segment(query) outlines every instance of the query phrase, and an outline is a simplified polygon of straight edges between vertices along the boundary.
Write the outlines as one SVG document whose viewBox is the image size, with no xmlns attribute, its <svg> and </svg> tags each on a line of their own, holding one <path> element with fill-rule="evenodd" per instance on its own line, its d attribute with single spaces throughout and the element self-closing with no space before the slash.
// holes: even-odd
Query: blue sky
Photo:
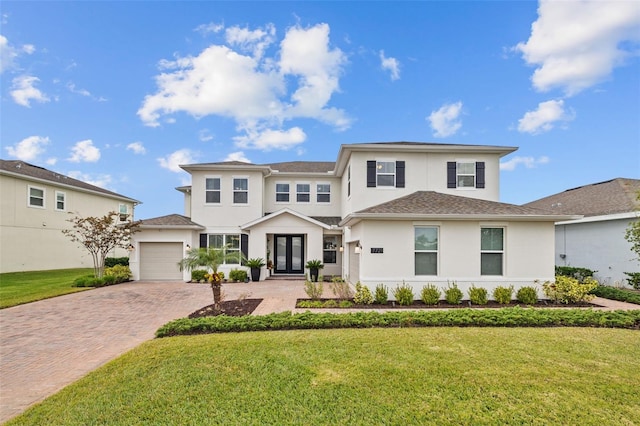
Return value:
<svg viewBox="0 0 640 426">
<path fill-rule="evenodd" d="M 501 166 L 501 201 L 520 204 L 574 187 L 619 177 L 640 178 L 640 1 L 597 1 L 355 2 L 72 2 L 2 1 L 0 36 L 1 82 L 1 158 L 22 160 L 93 183 L 144 202 L 135 211 L 138 219 L 183 212 L 182 195 L 173 188 L 191 183 L 178 164 L 240 160 L 261 163 L 301 160 L 335 161 L 340 144 L 389 141 L 409 141 L 517 146 L 519 150 L 503 159 Z"/>
</svg>

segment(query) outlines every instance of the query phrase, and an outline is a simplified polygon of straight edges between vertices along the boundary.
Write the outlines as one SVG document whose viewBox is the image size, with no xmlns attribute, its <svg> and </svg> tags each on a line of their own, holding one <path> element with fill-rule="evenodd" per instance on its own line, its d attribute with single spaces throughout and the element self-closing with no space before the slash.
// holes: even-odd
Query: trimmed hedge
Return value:
<svg viewBox="0 0 640 426">
<path fill-rule="evenodd" d="M 104 263 L 105 268 L 110 267 L 117 266 L 115 265 L 129 266 L 129 257 L 109 257 L 105 258 L 105 265 Z"/>
<path fill-rule="evenodd" d="M 156 331 L 156 337 L 231 332 L 304 329 L 357 328 L 386 327 L 440 327 L 444 326 L 503 327 L 598 327 L 640 329 L 640 310 L 626 311 L 608 311 L 588 309 L 539 309 L 515 307 L 496 310 L 482 310 L 466 308 L 445 311 L 373 312 L 358 312 L 339 314 L 309 312 L 294 314 L 288 311 L 261 316 L 248 315 L 240 317 L 233 317 L 224 315 L 190 319 L 186 318 L 175 320 L 166 324 Z"/>
<path fill-rule="evenodd" d="M 590 292 L 592 294 L 607 299 L 620 301 L 637 304 L 640 304 L 640 294 L 630 291 L 618 289 L 613 287 L 605 286 L 598 286 Z"/>
</svg>

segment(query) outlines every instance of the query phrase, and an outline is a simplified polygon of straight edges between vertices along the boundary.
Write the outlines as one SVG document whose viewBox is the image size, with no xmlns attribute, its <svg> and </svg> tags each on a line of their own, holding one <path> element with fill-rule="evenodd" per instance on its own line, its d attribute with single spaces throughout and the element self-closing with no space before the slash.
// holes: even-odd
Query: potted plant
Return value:
<svg viewBox="0 0 640 426">
<path fill-rule="evenodd" d="M 259 281 L 260 279 L 261 268 L 265 265 L 264 260 L 261 258 L 251 258 L 253 259 L 248 259 L 246 263 L 246 266 L 250 268 L 251 272 L 251 280 L 255 282 Z"/>
<path fill-rule="evenodd" d="M 320 260 L 316 259 L 313 260 L 309 260 L 306 264 L 306 268 L 309 269 L 310 273 L 311 281 L 314 282 L 318 282 L 319 270 L 323 268 L 324 266 Z"/>
</svg>

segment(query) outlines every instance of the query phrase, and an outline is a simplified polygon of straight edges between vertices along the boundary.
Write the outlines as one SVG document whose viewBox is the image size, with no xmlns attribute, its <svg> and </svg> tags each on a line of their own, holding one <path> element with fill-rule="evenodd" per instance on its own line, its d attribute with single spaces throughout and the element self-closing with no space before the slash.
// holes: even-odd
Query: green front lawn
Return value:
<svg viewBox="0 0 640 426">
<path fill-rule="evenodd" d="M 79 277 L 93 273 L 93 268 L 79 268 L 77 269 L 71 269 L 6 273 L 0 274 L 0 308 L 4 308 L 80 291 L 86 290 L 89 288 L 78 288 L 72 286 L 74 280 Z"/>
<path fill-rule="evenodd" d="M 640 405 L 638 355 L 640 351 L 640 333 L 634 330 L 579 328 L 448 328 L 427 328 L 307 330 L 239 333 L 172 337 L 148 342 L 92 373 L 7 424 L 14 425 L 61 425 L 78 424 L 138 425 L 145 424 L 182 425 L 219 424 L 232 425 L 403 424 L 532 424 L 628 425 L 640 423 Z"/>
</svg>

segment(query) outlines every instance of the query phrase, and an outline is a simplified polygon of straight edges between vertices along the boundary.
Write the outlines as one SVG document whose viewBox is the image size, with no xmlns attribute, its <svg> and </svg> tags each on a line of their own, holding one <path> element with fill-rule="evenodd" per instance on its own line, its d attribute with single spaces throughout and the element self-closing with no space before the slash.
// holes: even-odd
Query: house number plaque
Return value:
<svg viewBox="0 0 640 426">
<path fill-rule="evenodd" d="M 382 254 L 383 252 L 383 248 L 376 248 L 372 247 L 370 250 L 371 253 L 374 254 Z"/>
</svg>

